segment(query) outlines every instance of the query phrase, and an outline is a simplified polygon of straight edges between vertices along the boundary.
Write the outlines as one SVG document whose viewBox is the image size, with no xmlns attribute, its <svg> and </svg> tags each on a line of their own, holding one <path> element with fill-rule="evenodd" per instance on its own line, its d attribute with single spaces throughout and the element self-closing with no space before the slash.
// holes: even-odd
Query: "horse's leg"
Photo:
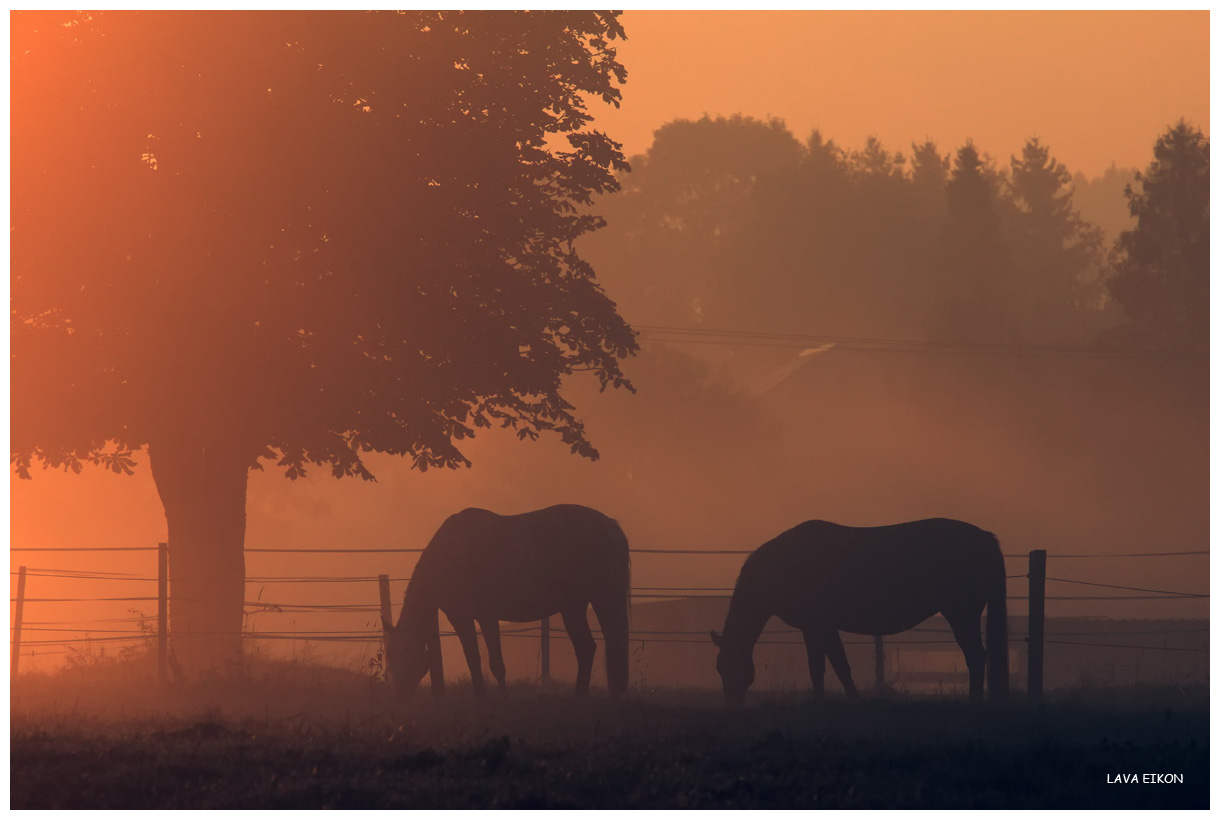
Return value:
<svg viewBox="0 0 1220 820">
<path fill-rule="evenodd" d="M 576 696 L 587 696 L 596 649 L 596 643 L 591 633 L 587 618 L 587 605 L 577 609 L 573 608 L 562 612 L 562 616 L 566 630 L 572 641 L 578 666 L 576 685 Z"/>
<path fill-rule="evenodd" d="M 825 695 L 825 685 L 824 681 L 826 656 L 826 648 L 823 634 L 816 629 L 802 629 L 807 651 L 808 663 L 812 686 L 812 697 L 816 700 L 823 700 Z"/>
<path fill-rule="evenodd" d="M 487 649 L 489 661 L 489 669 L 498 682 L 499 688 L 502 693 L 507 693 L 506 678 L 506 670 L 502 654 L 499 620 L 492 618 L 485 618 L 478 621 Z"/>
<path fill-rule="evenodd" d="M 851 672 L 840 635 L 837 629 L 831 629 L 825 636 L 826 653 L 833 669 L 840 681 L 848 698 L 853 699 L 858 698 L 858 693 L 851 676 Z"/>
<path fill-rule="evenodd" d="M 942 610 L 964 655 L 969 674 L 969 697 L 971 702 L 983 700 L 986 653 L 982 640 L 980 622 L 982 606 L 976 609 L 972 608 L 968 611 L 956 610 Z"/>
<path fill-rule="evenodd" d="M 474 619 L 470 618 L 459 618 L 455 619 L 451 617 L 450 621 L 460 640 L 470 672 L 474 693 L 478 696 L 484 695 L 484 683 L 481 672 L 481 665 Z"/>
<path fill-rule="evenodd" d="M 601 629 L 604 645 L 608 692 L 612 699 L 626 695 L 628 681 L 629 651 L 629 600 L 626 592 L 619 589 L 618 594 L 604 599 L 595 600 L 592 605 Z"/>
</svg>

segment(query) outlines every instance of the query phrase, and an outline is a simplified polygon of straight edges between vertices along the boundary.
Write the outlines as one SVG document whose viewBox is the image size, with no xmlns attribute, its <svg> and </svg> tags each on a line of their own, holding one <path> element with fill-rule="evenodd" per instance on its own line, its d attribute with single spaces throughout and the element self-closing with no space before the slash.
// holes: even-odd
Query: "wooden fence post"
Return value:
<svg viewBox="0 0 1220 820">
<path fill-rule="evenodd" d="M 13 640 L 11 663 L 11 675 L 13 679 L 17 677 L 20 653 L 21 633 L 25 593 L 26 573 L 26 567 L 20 565 L 18 575 L 18 584 L 15 610 Z"/>
<path fill-rule="evenodd" d="M 1030 699 L 1041 699 L 1043 683 L 1045 597 L 1046 562 L 1047 554 L 1045 550 L 1034 550 L 1029 553 L 1029 607 L 1028 630 L 1028 675 L 1027 694 Z"/>
<path fill-rule="evenodd" d="M 383 670 L 387 683 L 389 679 L 389 672 L 387 655 L 388 651 L 386 639 L 386 625 L 393 624 L 392 610 L 389 583 L 389 578 L 387 574 L 378 574 L 378 581 L 380 604 L 380 610 L 383 626 L 382 657 Z"/>
<path fill-rule="evenodd" d="M 885 676 L 885 658 L 883 642 L 883 637 L 875 634 L 874 639 L 875 665 L 875 688 L 879 691 L 883 691 L 886 689 Z"/>
<path fill-rule="evenodd" d="M 549 646 L 550 630 L 549 615 L 541 620 L 541 678 L 544 683 L 549 681 L 550 677 L 550 655 Z"/>
<path fill-rule="evenodd" d="M 158 675 L 159 683 L 163 686 L 167 681 L 168 657 L 167 637 L 168 633 L 168 544 L 161 541 L 158 545 L 158 627 L 157 650 Z"/>
</svg>

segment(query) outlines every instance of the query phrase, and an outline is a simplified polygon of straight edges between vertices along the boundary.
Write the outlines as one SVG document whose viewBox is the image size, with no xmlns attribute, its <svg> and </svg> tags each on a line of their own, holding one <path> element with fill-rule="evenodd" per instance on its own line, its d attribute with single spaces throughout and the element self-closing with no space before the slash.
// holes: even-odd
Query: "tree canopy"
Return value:
<svg viewBox="0 0 1220 820">
<path fill-rule="evenodd" d="M 341 475 L 369 476 L 360 455 L 373 450 L 406 455 L 420 468 L 466 463 L 458 443 L 482 426 L 509 425 L 525 438 L 553 430 L 577 453 L 597 456 L 560 388 L 564 374 L 590 370 L 605 387 L 625 384 L 618 361 L 635 350 L 635 339 L 572 242 L 602 223 L 587 207 L 593 195 L 617 189 L 614 172 L 627 168 L 618 143 L 593 128 L 588 99 L 618 104 L 625 75 L 613 45 L 624 34 L 614 12 L 97 13 L 25 12 L 12 19 L 12 461 L 23 477 L 35 463 L 76 469 L 89 460 L 129 471 L 134 448 L 163 439 L 224 440 L 250 465 L 271 457 L 292 477 L 316 462 Z"/>
<path fill-rule="evenodd" d="M 1144 172 L 1137 174 L 1138 191 L 1130 185 L 1125 189 L 1131 214 L 1136 220 L 1135 228 L 1119 234 L 1115 249 L 1114 274 L 1108 283 L 1110 291 L 1131 321 L 1118 335 L 1131 343 L 1160 347 L 1207 350 L 1209 336 L 1210 240 L 1209 139 L 1200 131 L 1182 120 L 1159 137 L 1154 147 L 1154 160 Z"/>
<path fill-rule="evenodd" d="M 609 227 L 583 244 L 623 301 L 625 312 L 643 324 L 698 326 L 778 332 L 973 343 L 1082 344 L 1115 319 L 1102 297 L 1104 259 L 1099 231 L 1079 215 L 1068 170 L 1039 139 L 1030 139 L 1008 166 L 1000 166 L 971 142 L 946 155 L 930 139 L 911 145 L 909 153 L 894 151 L 871 137 L 858 149 L 844 148 L 817 130 L 800 143 L 778 119 L 764 121 L 738 116 L 672 122 L 657 131 L 655 143 L 645 156 L 635 158 L 621 192 L 603 199 Z"/>
<path fill-rule="evenodd" d="M 1087 321 L 1089 306 L 1098 304 L 1101 288 L 1100 284 L 1104 260 L 1102 230 L 1084 221 L 1075 205 L 1072 178 L 1066 167 L 1051 155 L 1050 148 L 1034 137 L 1026 142 L 1020 158 L 1012 157 L 1010 188 L 1013 208 L 1008 220 L 1009 246 L 1020 275 L 1015 284 L 1014 297 L 1033 337 L 1048 343 L 1079 343 L 1079 330 L 1090 327 Z"/>
</svg>

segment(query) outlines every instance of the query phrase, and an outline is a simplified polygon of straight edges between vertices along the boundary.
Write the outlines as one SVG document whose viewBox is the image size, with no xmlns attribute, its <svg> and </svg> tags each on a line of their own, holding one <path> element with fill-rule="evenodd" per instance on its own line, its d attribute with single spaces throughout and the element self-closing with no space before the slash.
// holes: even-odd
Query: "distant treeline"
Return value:
<svg viewBox="0 0 1220 820">
<path fill-rule="evenodd" d="M 587 241 L 588 254 L 628 319 L 640 323 L 965 342 L 1198 348 L 1207 346 L 1209 140 L 1196 128 L 1182 121 L 1156 139 L 1153 162 L 1142 173 L 1112 170 L 1092 183 L 1071 173 L 1038 138 L 1030 138 L 1019 155 L 1002 164 L 970 142 L 946 154 L 931 140 L 894 152 L 871 137 L 860 150 L 845 149 L 815 130 L 802 144 L 779 119 L 705 117 L 698 121 L 675 120 L 658 130 L 649 153 L 634 158 L 621 190 L 598 203 L 608 225 Z M 1081 193 L 1096 221 L 1108 223 L 1109 232 L 1081 216 Z"/>
</svg>

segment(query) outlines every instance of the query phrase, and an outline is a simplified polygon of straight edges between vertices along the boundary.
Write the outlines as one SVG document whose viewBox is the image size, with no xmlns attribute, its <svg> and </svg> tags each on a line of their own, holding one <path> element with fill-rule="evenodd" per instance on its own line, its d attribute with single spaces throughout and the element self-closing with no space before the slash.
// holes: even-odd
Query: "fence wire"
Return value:
<svg viewBox="0 0 1220 820">
<path fill-rule="evenodd" d="M 122 617 L 78 621 L 26 621 L 21 627 L 29 632 L 85 634 L 84 638 L 69 640 L 44 639 L 22 640 L 22 646 L 31 646 L 33 656 L 72 654 L 78 650 L 38 651 L 44 647 L 156 641 L 151 629 L 116 629 L 80 628 L 85 624 L 156 623 L 153 616 Z M 1209 594 L 1127 586 L 1074 579 L 1047 577 L 1045 581 L 1146 593 L 1142 595 L 1044 595 L 1046 601 L 1191 600 L 1210 598 Z M 1209 652 L 1207 648 L 1137 645 L 1066 640 L 1062 637 L 1199 633 L 1209 628 L 1173 630 L 1118 630 L 1046 632 L 1044 644 L 1163 651 Z M 243 640 L 264 640 L 380 642 L 383 634 L 378 630 L 279 630 L 242 633 Z M 246 600 L 246 615 L 309 613 L 378 612 L 381 606 L 363 602 L 341 603 L 283 603 Z M 695 598 L 730 599 L 733 587 L 639 586 L 631 589 L 633 599 L 685 600 Z M 106 570 L 79 570 L 30 567 L 24 574 L 29 577 L 126 582 L 159 582 L 158 578 Z M 250 576 L 246 584 L 374 583 L 380 576 Z M 702 630 L 632 630 L 629 637 L 642 643 L 709 643 Z M 407 554 L 423 552 L 414 548 L 317 549 L 313 548 L 250 548 L 246 553 L 325 554 Z M 1210 555 L 1208 550 L 1047 555 L 1048 559 L 1102 559 Z M 10 552 L 132 552 L 157 551 L 157 547 L 12 547 Z M 23 598 L 24 603 L 97 602 L 139 602 L 160 600 L 155 596 Z M 632 554 L 695 555 L 749 555 L 753 550 L 632 549 Z M 799 629 L 765 630 L 758 644 L 802 646 L 805 641 L 766 637 L 801 634 Z M 539 625 L 500 630 L 503 637 L 540 639 L 542 634 Z M 886 646 L 914 644 L 956 644 L 955 639 L 887 639 Z M 949 629 L 917 627 L 908 632 L 951 634 Z M 873 645 L 873 640 L 845 640 L 844 645 Z M 392 583 L 410 582 L 410 576 L 389 578 Z M 1028 554 L 1005 554 L 1005 558 L 1028 559 Z M 552 635 L 567 633 L 560 625 L 551 629 Z M 1010 600 L 1028 600 L 1029 596 L 1008 596 Z M 1006 579 L 1023 578 L 1028 574 L 1012 574 Z M 457 635 L 453 631 L 440 633 L 446 638 Z"/>
</svg>

